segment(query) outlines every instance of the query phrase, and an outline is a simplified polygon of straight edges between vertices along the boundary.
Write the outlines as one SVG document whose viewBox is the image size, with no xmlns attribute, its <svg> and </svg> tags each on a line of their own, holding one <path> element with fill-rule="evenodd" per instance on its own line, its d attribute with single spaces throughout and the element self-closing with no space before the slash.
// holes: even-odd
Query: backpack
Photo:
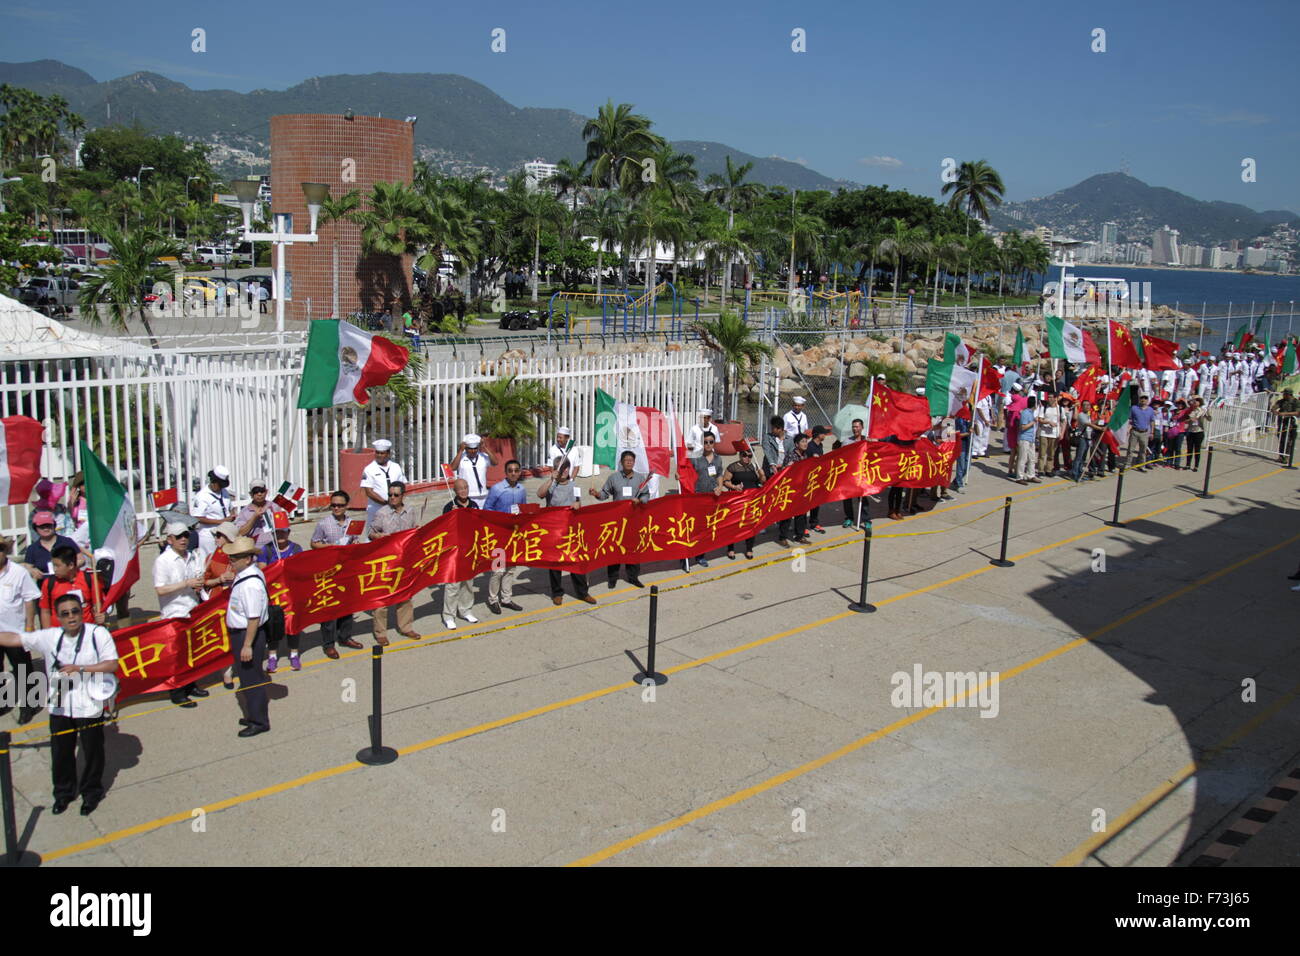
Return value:
<svg viewBox="0 0 1300 956">
<path fill-rule="evenodd" d="M 270 601 L 269 592 L 264 579 L 259 576 L 252 576 L 240 580 L 256 579 L 261 583 L 267 595 L 267 621 L 265 625 L 267 629 L 267 647 L 273 649 L 278 648 L 280 642 L 286 635 L 286 620 L 283 607 Z M 233 582 L 230 589 L 233 593 L 234 585 L 241 582 Z"/>
</svg>

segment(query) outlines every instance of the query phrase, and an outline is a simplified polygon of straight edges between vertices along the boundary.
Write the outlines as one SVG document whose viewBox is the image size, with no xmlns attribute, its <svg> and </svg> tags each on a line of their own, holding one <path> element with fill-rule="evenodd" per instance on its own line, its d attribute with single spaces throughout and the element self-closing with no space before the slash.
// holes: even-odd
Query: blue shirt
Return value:
<svg viewBox="0 0 1300 956">
<path fill-rule="evenodd" d="M 1036 442 L 1036 409 L 1025 408 L 1020 411 L 1018 441 L 1032 443 Z"/>
<path fill-rule="evenodd" d="M 1150 431 L 1155 414 L 1154 409 L 1150 407 L 1132 406 L 1130 421 L 1133 428 L 1141 432 Z"/>
<path fill-rule="evenodd" d="M 275 564 L 279 560 L 289 557 L 302 552 L 303 548 L 295 542 L 290 541 L 285 547 L 277 551 L 274 543 L 268 544 L 261 549 L 257 556 L 258 563 L 268 566 Z"/>
<path fill-rule="evenodd" d="M 1003 375 L 1001 379 L 1001 391 L 1005 393 L 1010 393 L 1012 386 L 1020 382 L 1023 378 L 1015 371 L 1009 368 Z"/>
<path fill-rule="evenodd" d="M 526 503 L 527 495 L 522 480 L 512 488 L 506 479 L 502 479 L 492 486 L 482 508 L 486 510 L 490 510 L 507 513 L 514 513 L 519 505 Z"/>
</svg>

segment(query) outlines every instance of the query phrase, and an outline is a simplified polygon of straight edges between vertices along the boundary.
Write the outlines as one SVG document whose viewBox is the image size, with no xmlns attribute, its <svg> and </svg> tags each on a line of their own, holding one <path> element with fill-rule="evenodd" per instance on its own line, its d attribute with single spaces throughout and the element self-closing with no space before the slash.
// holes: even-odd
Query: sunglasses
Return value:
<svg viewBox="0 0 1300 956">
<path fill-rule="evenodd" d="M 55 524 L 39 524 L 34 526 L 38 530 L 42 530 L 51 529 L 55 528 Z"/>
<path fill-rule="evenodd" d="M 339 503 L 332 502 L 330 505 L 331 508 L 345 508 L 349 505 L 347 502 Z"/>
</svg>

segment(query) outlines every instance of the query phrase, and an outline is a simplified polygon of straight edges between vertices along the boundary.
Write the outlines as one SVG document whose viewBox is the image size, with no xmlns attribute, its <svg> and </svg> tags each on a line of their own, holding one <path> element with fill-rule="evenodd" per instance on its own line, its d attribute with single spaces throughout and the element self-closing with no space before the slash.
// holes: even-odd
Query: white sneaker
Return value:
<svg viewBox="0 0 1300 956">
<path fill-rule="evenodd" d="M 465 621 L 472 624 L 480 622 L 479 619 L 471 613 L 466 613 L 461 615 L 461 618 Z"/>
<path fill-rule="evenodd" d="M 445 626 L 449 630 L 454 630 L 457 626 L 454 619 L 448 617 L 444 617 L 443 622 Z"/>
<path fill-rule="evenodd" d="M 1300 584 L 1295 585 L 1290 588 L 1291 591 L 1300 592 Z"/>
</svg>

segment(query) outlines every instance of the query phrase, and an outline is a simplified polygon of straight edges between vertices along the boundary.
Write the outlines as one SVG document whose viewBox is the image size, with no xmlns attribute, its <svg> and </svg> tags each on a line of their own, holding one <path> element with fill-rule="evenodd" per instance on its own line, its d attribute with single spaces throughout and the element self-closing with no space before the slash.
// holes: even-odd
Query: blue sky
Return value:
<svg viewBox="0 0 1300 956">
<path fill-rule="evenodd" d="M 1011 201 L 1040 196 L 1126 164 L 1137 178 L 1200 198 L 1300 211 L 1300 112 L 1295 95 L 1295 37 L 1300 35 L 1300 3 L 1251 0 L 1170 3 L 1163 0 L 924 2 L 685 3 L 681 2 L 416 3 L 405 0 L 277 0 L 273 4 L 232 0 L 197 11 L 145 0 L 15 0 L 0 10 L 0 60 L 58 59 L 103 80 L 149 69 L 199 89 L 285 88 L 317 74 L 387 72 L 458 72 L 484 84 L 516 106 L 561 107 L 588 114 L 607 98 L 634 103 L 669 138 L 719 141 L 760 156 L 782 155 L 831 176 L 938 195 L 942 159 L 987 159 L 1002 173 Z M 207 53 L 191 52 L 191 30 L 207 31 Z M 506 29 L 506 53 L 491 53 L 490 32 Z M 1256 159 L 1257 182 L 1241 182 L 1241 161 Z M 807 53 L 793 53 L 791 31 L 806 30 Z M 1104 53 L 1091 52 L 1095 28 L 1106 30 Z"/>
</svg>

